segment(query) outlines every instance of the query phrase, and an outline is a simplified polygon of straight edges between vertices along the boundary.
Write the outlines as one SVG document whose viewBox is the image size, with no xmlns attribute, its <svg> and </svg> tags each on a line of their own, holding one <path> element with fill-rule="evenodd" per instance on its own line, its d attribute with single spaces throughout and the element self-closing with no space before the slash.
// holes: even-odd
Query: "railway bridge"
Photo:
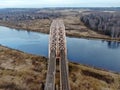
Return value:
<svg viewBox="0 0 120 90">
<path fill-rule="evenodd" d="M 66 42 L 65 27 L 63 21 L 64 20 L 57 19 L 55 20 L 53 20 L 53 21 L 50 28 L 49 44 L 49 53 L 48 68 L 46 82 L 45 86 L 45 90 L 55 90 L 55 83 L 56 67 L 56 60 L 59 59 L 59 63 L 60 79 L 60 90 L 70 90 L 68 71 L 68 64 L 67 55 Z"/>
</svg>

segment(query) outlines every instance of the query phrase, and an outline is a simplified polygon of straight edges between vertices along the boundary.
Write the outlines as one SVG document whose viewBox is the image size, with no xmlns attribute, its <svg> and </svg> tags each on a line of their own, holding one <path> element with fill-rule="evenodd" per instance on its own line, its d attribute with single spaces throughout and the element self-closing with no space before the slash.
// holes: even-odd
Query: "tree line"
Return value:
<svg viewBox="0 0 120 90">
<path fill-rule="evenodd" d="M 45 9 L 47 10 L 44 12 L 42 12 L 42 9 L 3 9 L 5 10 L 0 10 L 0 20 L 3 21 L 11 21 L 9 22 L 13 21 L 11 22 L 18 21 L 30 20 L 41 19 L 47 19 L 56 18 L 60 17 L 60 13 L 59 13 L 50 12 L 52 13 L 46 12 L 50 10 Z"/>
<path fill-rule="evenodd" d="M 92 12 L 92 13 L 85 15 L 81 16 L 81 18 L 80 18 L 83 23 L 88 27 L 93 30 L 101 33 L 107 35 L 111 36 L 113 38 L 120 38 L 120 12 Z"/>
</svg>

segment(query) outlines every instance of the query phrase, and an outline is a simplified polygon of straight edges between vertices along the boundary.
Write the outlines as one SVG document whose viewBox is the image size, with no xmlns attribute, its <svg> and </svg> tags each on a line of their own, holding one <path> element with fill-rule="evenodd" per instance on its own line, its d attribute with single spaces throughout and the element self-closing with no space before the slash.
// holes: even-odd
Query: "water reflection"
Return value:
<svg viewBox="0 0 120 90">
<path fill-rule="evenodd" d="M 108 45 L 108 48 L 116 49 L 120 47 L 120 42 L 114 41 L 107 41 Z"/>
<path fill-rule="evenodd" d="M 102 40 L 102 44 L 103 43 L 107 44 L 107 47 L 111 49 L 116 49 L 120 47 L 120 42 L 116 41 L 108 41 Z"/>
</svg>

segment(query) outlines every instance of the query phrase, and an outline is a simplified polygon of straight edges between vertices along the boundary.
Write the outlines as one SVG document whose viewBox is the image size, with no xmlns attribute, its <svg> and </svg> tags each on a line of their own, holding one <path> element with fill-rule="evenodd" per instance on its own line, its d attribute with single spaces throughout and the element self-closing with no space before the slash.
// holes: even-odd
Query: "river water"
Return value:
<svg viewBox="0 0 120 90">
<path fill-rule="evenodd" d="M 120 42 L 110 41 L 106 41 L 95 39 L 96 40 L 89 39 L 75 38 L 67 37 L 67 51 L 68 59 L 73 62 L 84 64 L 97 67 L 100 68 L 117 72 L 120 72 Z M 41 33 L 34 32 L 30 32 L 22 30 L 18 30 L 5 27 L 1 26 L 0 27 L 0 44 L 4 46 L 5 46 L 25 52 L 32 54 L 45 56 L 48 57 L 48 49 L 49 35 Z"/>
</svg>

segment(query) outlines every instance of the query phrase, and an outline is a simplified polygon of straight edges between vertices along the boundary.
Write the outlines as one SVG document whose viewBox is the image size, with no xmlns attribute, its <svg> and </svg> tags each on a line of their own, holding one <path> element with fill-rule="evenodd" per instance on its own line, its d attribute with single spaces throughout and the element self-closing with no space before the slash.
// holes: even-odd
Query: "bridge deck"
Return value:
<svg viewBox="0 0 120 90">
<path fill-rule="evenodd" d="M 60 61 L 60 90 L 70 90 L 68 75 L 68 65 L 66 47 L 66 40 L 65 31 L 65 27 L 62 20 L 56 19 L 57 20 L 53 20 L 53 21 L 50 28 L 50 33 L 49 48 L 49 54 L 48 69 L 46 81 L 45 90 L 54 90 L 55 88 L 55 79 L 56 63 L 56 58 L 59 58 L 60 59 L 59 63 Z"/>
</svg>

